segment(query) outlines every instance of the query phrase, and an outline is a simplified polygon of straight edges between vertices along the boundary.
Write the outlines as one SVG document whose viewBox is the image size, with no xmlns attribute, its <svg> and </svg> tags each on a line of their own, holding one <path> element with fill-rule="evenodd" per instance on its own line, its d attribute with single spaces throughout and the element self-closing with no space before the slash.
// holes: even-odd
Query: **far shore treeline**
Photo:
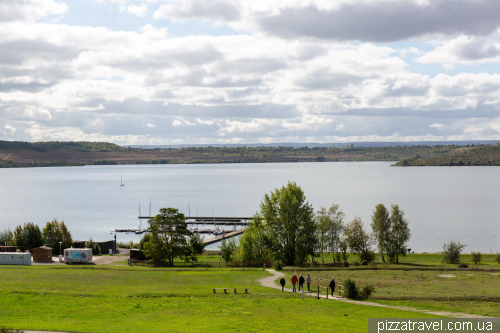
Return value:
<svg viewBox="0 0 500 333">
<path fill-rule="evenodd" d="M 202 147 L 158 148 L 149 149 L 125 147 L 105 142 L 27 142 L 5 141 L 0 140 L 0 168 L 25 167 L 102 165 L 131 164 L 193 164 L 216 163 L 262 163 L 360 161 L 397 161 L 396 166 L 495 166 L 500 165 L 500 143 L 493 144 L 465 145 L 414 145 L 410 143 L 393 147 L 359 147 L 352 143 L 343 148 L 329 147 L 271 147 L 267 146 L 257 147 L 220 147 L 206 146 Z"/>
</svg>

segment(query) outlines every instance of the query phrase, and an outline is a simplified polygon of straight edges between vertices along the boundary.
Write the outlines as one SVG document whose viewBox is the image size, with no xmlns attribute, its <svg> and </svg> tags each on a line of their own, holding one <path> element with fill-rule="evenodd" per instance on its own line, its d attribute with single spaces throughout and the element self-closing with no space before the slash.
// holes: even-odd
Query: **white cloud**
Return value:
<svg viewBox="0 0 500 333">
<path fill-rule="evenodd" d="M 50 112 L 42 107 L 32 107 L 27 109 L 23 112 L 23 116 L 30 120 L 34 120 L 47 121 L 53 120 Z"/>
<path fill-rule="evenodd" d="M 19 21 L 25 21 L 32 22 L 50 15 L 60 15 L 68 11 L 68 6 L 64 3 L 53 1 L 55 0 L 0 0 L 0 22 Z"/>
<path fill-rule="evenodd" d="M 142 5 L 129 5 L 125 8 L 127 8 L 127 13 L 135 15 L 141 18 L 144 18 L 149 9 L 147 4 L 145 3 L 140 4 Z"/>
<path fill-rule="evenodd" d="M 10 134 L 13 135 L 14 135 L 17 129 L 12 126 L 8 124 L 6 124 L 4 128 L 9 131 L 10 131 Z"/>
</svg>

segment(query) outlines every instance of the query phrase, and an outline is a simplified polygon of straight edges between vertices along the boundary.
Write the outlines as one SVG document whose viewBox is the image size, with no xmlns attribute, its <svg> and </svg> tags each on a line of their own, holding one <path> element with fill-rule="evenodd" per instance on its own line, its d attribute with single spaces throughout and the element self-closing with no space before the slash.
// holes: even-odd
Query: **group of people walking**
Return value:
<svg viewBox="0 0 500 333">
<path fill-rule="evenodd" d="M 298 290 L 300 293 L 301 287 L 304 292 L 304 282 L 307 282 L 307 291 L 310 292 L 310 287 L 312 279 L 310 275 L 308 273 L 307 276 L 304 280 L 304 278 L 301 273 L 299 278 L 298 279 L 295 273 L 291 278 L 291 282 L 293 287 L 292 292 L 297 292 L 296 285 L 298 282 Z M 332 297 L 335 289 L 335 280 L 332 276 L 332 279 L 329 284 L 329 287 L 331 290 Z M 280 283 L 282 287 L 282 291 L 284 291 L 284 287 L 286 283 L 285 277 L 281 277 L 280 282 Z"/>
</svg>

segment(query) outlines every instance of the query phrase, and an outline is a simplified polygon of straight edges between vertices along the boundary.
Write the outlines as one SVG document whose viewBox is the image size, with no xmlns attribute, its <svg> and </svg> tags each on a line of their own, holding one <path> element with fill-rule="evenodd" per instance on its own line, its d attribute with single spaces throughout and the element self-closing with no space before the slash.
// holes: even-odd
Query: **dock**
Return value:
<svg viewBox="0 0 500 333">
<path fill-rule="evenodd" d="M 145 229 L 139 229 L 129 228 L 125 228 L 123 229 L 115 229 L 115 232 L 124 232 L 129 233 L 127 232 L 135 233 L 136 231 L 149 232 L 150 232 L 150 230 L 149 228 Z"/>
<path fill-rule="evenodd" d="M 254 217 L 231 217 L 204 216 L 200 217 L 187 217 L 186 223 L 191 224 L 214 224 L 221 225 L 219 224 L 236 225 L 245 225 L 252 221 Z M 149 220 L 152 216 L 139 216 L 138 219 L 147 219 Z"/>
<path fill-rule="evenodd" d="M 226 233 L 223 235 L 219 236 L 209 239 L 203 241 L 203 244 L 206 245 L 212 244 L 220 241 L 224 239 L 227 239 L 238 235 L 244 232 L 244 230 L 236 230 L 238 231 L 233 231 Z"/>
</svg>

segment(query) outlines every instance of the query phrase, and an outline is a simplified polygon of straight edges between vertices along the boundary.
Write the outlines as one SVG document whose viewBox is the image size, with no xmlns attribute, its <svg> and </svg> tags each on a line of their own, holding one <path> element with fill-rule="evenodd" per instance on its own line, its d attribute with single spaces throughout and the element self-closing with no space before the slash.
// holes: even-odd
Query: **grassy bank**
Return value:
<svg viewBox="0 0 500 333">
<path fill-rule="evenodd" d="M 256 280 L 270 275 L 258 269 L 244 269 L 238 270 L 218 269 L 177 271 L 169 269 L 161 269 L 96 267 L 92 268 L 35 266 L 25 267 L 3 266 L 0 271 L 2 277 L 0 293 L 0 326 L 26 329 L 86 332 L 159 332 L 172 331 L 176 332 L 235 331 L 240 332 L 284 331 L 299 330 L 317 332 L 327 331 L 366 332 L 368 318 L 401 317 L 430 317 L 418 313 L 311 299 L 302 300 L 295 295 L 260 286 Z M 249 287 L 250 294 L 212 294 L 213 287 Z"/>
</svg>

